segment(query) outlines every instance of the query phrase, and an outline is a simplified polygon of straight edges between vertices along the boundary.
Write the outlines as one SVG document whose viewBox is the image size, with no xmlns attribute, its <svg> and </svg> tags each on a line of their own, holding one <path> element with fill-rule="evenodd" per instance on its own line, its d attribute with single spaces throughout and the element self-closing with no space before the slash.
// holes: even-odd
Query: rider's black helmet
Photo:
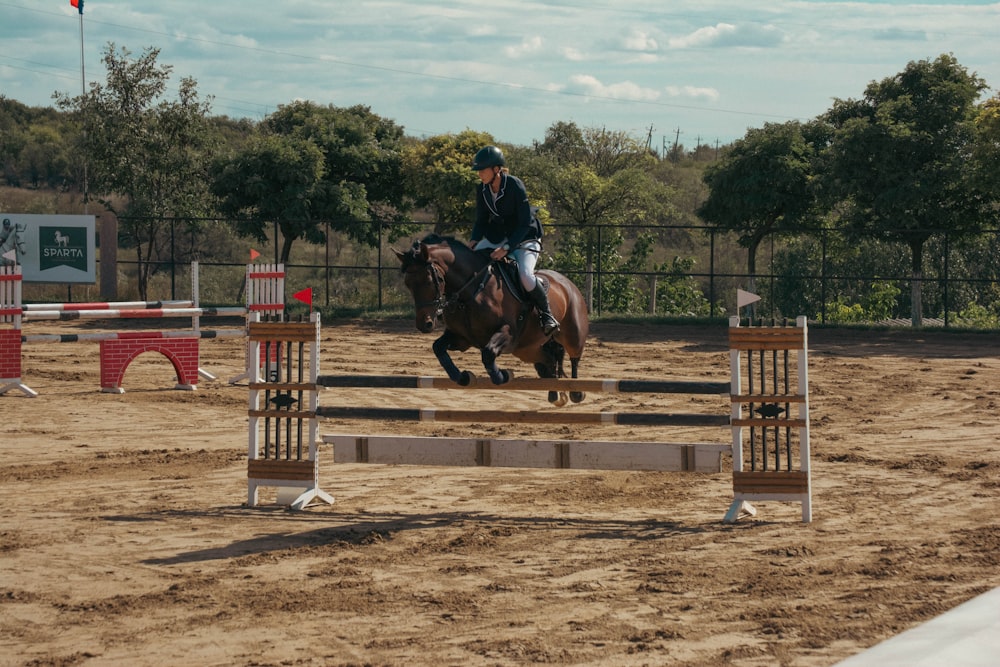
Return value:
<svg viewBox="0 0 1000 667">
<path fill-rule="evenodd" d="M 492 167 L 501 167 L 505 166 L 505 160 L 502 152 L 497 146 L 489 145 L 479 150 L 475 156 L 472 165 L 473 170 L 477 171 Z"/>
<path fill-rule="evenodd" d="M 11 222 L 9 218 L 4 218 L 2 223 L 3 227 L 8 228 L 11 226 Z"/>
</svg>

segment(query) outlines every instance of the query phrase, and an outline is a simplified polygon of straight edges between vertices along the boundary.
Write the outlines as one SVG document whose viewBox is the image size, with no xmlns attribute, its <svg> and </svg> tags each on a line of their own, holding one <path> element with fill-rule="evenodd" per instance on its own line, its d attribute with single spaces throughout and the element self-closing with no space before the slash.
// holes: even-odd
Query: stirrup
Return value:
<svg viewBox="0 0 1000 667">
<path fill-rule="evenodd" d="M 540 314 L 540 322 L 544 335 L 549 336 L 553 335 L 560 330 L 560 323 L 550 314 Z"/>
</svg>

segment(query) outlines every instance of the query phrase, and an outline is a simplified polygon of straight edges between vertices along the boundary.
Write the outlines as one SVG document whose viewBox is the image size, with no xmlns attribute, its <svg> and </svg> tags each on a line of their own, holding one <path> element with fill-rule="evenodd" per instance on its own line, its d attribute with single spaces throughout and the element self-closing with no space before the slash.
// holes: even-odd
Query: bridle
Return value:
<svg viewBox="0 0 1000 667">
<path fill-rule="evenodd" d="M 437 295 L 433 300 L 414 303 L 416 308 L 435 307 L 435 319 L 440 318 L 444 312 L 455 307 L 463 302 L 462 296 L 465 291 L 479 279 L 479 286 L 471 293 L 473 297 L 484 288 L 489 279 L 491 269 L 493 262 L 488 263 L 482 268 L 474 273 L 459 289 L 449 296 L 447 292 L 446 282 L 444 273 L 435 262 L 429 260 L 424 262 L 426 266 Z"/>
<path fill-rule="evenodd" d="M 447 301 L 445 294 L 445 281 L 442 272 L 433 261 L 427 261 L 425 264 L 434 286 L 437 293 L 437 297 L 429 301 L 415 302 L 415 307 L 419 309 L 432 306 L 436 307 L 436 318 L 443 310 Z"/>
</svg>

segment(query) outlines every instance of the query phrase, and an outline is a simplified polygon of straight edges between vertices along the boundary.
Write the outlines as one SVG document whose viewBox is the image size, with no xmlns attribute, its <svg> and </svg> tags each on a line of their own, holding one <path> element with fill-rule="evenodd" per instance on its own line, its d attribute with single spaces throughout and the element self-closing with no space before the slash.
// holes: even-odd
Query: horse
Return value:
<svg viewBox="0 0 1000 667">
<path fill-rule="evenodd" d="M 534 367 L 540 378 L 566 377 L 563 366 L 564 358 L 568 352 L 571 365 L 571 377 L 576 379 L 589 328 L 589 320 L 585 300 L 576 285 L 561 273 L 543 269 L 536 274 L 547 286 L 551 311 L 560 323 L 559 331 L 547 337 L 530 302 L 516 294 L 501 274 L 502 267 L 485 253 L 476 252 L 455 238 L 432 234 L 412 244 L 408 252 L 394 251 L 400 262 L 405 285 L 413 296 L 415 307 L 415 327 L 422 333 L 431 333 L 439 319 L 443 320 L 444 332 L 432 345 L 435 355 L 451 380 L 465 387 L 473 380 L 472 372 L 459 370 L 449 354 L 449 350 L 464 351 L 473 346 L 480 350 L 483 365 L 491 381 L 500 386 L 513 378 L 511 371 L 498 367 L 497 356 L 509 353 Z M 566 405 L 566 392 L 548 391 L 548 400 L 557 406 Z M 569 392 L 569 399 L 578 403 L 585 398 L 584 392 Z"/>
</svg>

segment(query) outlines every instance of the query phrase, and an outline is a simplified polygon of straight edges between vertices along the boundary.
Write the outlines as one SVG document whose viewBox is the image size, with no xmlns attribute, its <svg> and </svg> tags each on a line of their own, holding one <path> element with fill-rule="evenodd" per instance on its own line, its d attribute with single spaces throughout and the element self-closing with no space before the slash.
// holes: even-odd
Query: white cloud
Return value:
<svg viewBox="0 0 1000 667">
<path fill-rule="evenodd" d="M 573 47 L 565 47 L 562 51 L 563 56 L 567 60 L 576 62 L 585 60 L 586 58 L 582 52 L 577 49 Z"/>
<path fill-rule="evenodd" d="M 622 47 L 628 51 L 658 51 L 658 42 L 645 31 L 634 28 L 623 39 Z"/>
<path fill-rule="evenodd" d="M 475 25 L 468 32 L 469 35 L 474 37 L 479 36 L 489 36 L 496 35 L 498 31 L 495 25 Z"/>
<path fill-rule="evenodd" d="M 673 48 L 740 47 L 771 47 L 782 43 L 786 38 L 782 31 L 770 25 L 759 25 L 751 24 L 738 26 L 730 23 L 719 23 L 714 26 L 702 27 L 687 35 L 669 40 L 669 46 Z"/>
<path fill-rule="evenodd" d="M 575 75 L 570 78 L 569 90 L 597 97 L 603 97 L 615 99 L 643 101 L 654 101 L 660 97 L 660 93 L 653 89 L 643 87 L 630 81 L 625 81 L 612 84 L 605 84 L 592 75 Z"/>
<path fill-rule="evenodd" d="M 700 87 L 688 85 L 684 86 L 666 86 L 665 90 L 670 97 L 677 97 L 699 99 L 703 99 L 711 101 L 717 101 L 720 97 L 719 91 L 713 88 L 707 87 Z"/>
<path fill-rule="evenodd" d="M 542 48 L 543 44 L 543 39 L 539 36 L 525 37 L 518 46 L 513 46 L 505 47 L 504 52 L 507 57 L 512 58 L 517 58 L 539 52 Z"/>
<path fill-rule="evenodd" d="M 650 64 L 659 62 L 660 58 L 659 54 L 649 53 L 639 53 L 631 56 L 623 61 L 626 64 Z"/>
</svg>

